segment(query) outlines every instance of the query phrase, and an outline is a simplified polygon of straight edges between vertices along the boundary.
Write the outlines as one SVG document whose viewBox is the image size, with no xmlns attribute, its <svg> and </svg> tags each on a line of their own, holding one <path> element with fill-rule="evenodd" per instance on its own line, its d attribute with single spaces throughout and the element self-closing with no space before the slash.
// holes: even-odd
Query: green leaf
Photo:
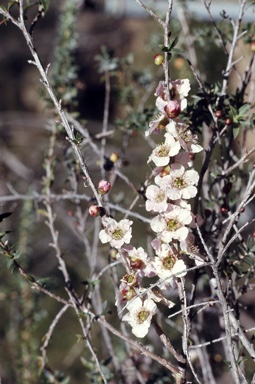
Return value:
<svg viewBox="0 0 255 384">
<path fill-rule="evenodd" d="M 4 10 L 4 11 L 8 13 L 8 11 L 6 7 L 0 4 L 0 8 Z"/>
<path fill-rule="evenodd" d="M 236 127 L 238 128 L 234 128 L 233 131 L 233 136 L 235 140 L 239 134 L 240 130 L 240 127 Z"/>
<path fill-rule="evenodd" d="M 178 48 L 174 48 L 173 47 L 172 52 L 179 53 L 184 53 L 185 51 Z"/>
<path fill-rule="evenodd" d="M 248 112 L 251 107 L 251 105 L 247 103 L 245 104 L 239 108 L 238 112 L 239 116 L 245 116 L 247 112 Z"/>
<path fill-rule="evenodd" d="M 48 8 L 49 10 L 50 0 L 40 0 L 40 2 L 42 5 L 44 9 L 44 12 L 47 12 Z"/>
<path fill-rule="evenodd" d="M 10 1 L 8 4 L 8 12 L 14 5 L 18 5 L 18 2 L 14 0 L 15 1 Z"/>
<path fill-rule="evenodd" d="M 172 50 L 177 44 L 179 39 L 178 36 L 177 36 L 170 45 L 169 50 Z"/>
</svg>

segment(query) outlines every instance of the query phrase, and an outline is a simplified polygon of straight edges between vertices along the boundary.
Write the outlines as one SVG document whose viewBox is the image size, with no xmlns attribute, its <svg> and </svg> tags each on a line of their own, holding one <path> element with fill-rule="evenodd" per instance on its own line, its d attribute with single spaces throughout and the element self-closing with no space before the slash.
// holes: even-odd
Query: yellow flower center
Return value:
<svg viewBox="0 0 255 384">
<path fill-rule="evenodd" d="M 167 223 L 167 229 L 170 231 L 176 231 L 180 226 L 179 222 L 177 221 L 179 220 L 172 218 L 174 219 L 170 219 Z"/>
<path fill-rule="evenodd" d="M 148 310 L 144 309 L 140 310 L 137 316 L 138 321 L 140 324 L 144 322 L 149 317 L 150 313 Z"/>
<path fill-rule="evenodd" d="M 163 259 L 162 264 L 164 268 L 164 269 L 171 270 L 173 267 L 176 261 L 176 260 L 173 254 L 170 253 L 168 256 Z"/>
<path fill-rule="evenodd" d="M 165 197 L 165 193 L 161 190 L 162 191 L 159 191 L 155 199 L 156 202 L 159 203 L 163 201 L 164 201 Z"/>
<path fill-rule="evenodd" d="M 168 156 L 169 152 L 169 148 L 168 145 L 164 144 L 160 144 L 162 145 L 158 145 L 157 148 L 156 155 L 159 157 L 164 157 Z"/>
<path fill-rule="evenodd" d="M 118 228 L 116 229 L 114 229 L 116 230 L 112 232 L 112 238 L 115 240 L 119 240 L 123 238 L 124 237 L 124 233 L 122 229 Z"/>
<path fill-rule="evenodd" d="M 177 177 L 173 182 L 174 187 L 178 189 L 182 189 L 182 188 L 186 187 L 186 183 L 185 182 L 181 177 Z"/>
</svg>

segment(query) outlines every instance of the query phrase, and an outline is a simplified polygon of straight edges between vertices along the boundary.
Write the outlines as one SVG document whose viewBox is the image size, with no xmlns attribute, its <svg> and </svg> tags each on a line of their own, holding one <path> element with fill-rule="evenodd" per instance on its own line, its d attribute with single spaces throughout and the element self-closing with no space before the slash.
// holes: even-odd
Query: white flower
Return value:
<svg viewBox="0 0 255 384">
<path fill-rule="evenodd" d="M 156 89 L 155 94 L 157 97 L 156 101 L 156 105 L 160 113 L 152 119 L 149 124 L 149 129 L 145 132 L 145 136 L 148 136 L 152 133 L 159 133 L 161 129 L 165 129 L 169 119 L 173 119 L 177 118 L 181 111 L 185 109 L 187 105 L 187 100 L 186 98 L 190 89 L 190 84 L 189 79 L 180 79 L 169 82 L 169 94 L 167 97 L 167 88 L 162 80 L 160 81 Z"/>
<path fill-rule="evenodd" d="M 178 80 L 170 81 L 169 86 L 171 100 L 180 100 L 183 104 L 181 109 L 183 110 L 186 106 L 187 104 L 186 97 L 187 97 L 191 87 L 190 88 L 190 83 L 189 79 L 176 79 Z"/>
<path fill-rule="evenodd" d="M 194 197 L 197 193 L 197 189 L 195 186 L 198 182 L 199 178 L 199 174 L 194 170 L 185 170 L 184 166 L 177 163 L 173 163 L 170 168 L 170 174 L 163 177 L 157 176 L 155 179 L 155 181 L 159 186 L 166 194 L 168 198 L 172 200 L 182 199 L 189 199 Z"/>
<path fill-rule="evenodd" d="M 156 313 L 157 305 L 153 300 L 149 299 L 142 301 L 142 298 L 136 297 L 127 304 L 127 308 L 129 312 L 124 316 L 122 320 L 126 321 L 130 324 L 132 328 L 132 332 L 136 337 L 141 338 L 145 337 L 147 335 L 151 322 L 152 316 Z"/>
<path fill-rule="evenodd" d="M 163 243 L 156 252 L 158 256 L 155 259 L 154 266 L 157 273 L 160 279 L 164 280 L 163 284 L 159 286 L 163 289 L 166 289 L 168 284 L 173 285 L 175 277 L 181 277 L 186 275 L 186 266 L 183 260 L 177 258 L 174 251 L 169 244 Z"/>
<path fill-rule="evenodd" d="M 104 243 L 110 242 L 111 246 L 118 249 L 121 248 L 124 243 L 130 243 L 130 241 L 132 236 L 132 232 L 131 225 L 134 223 L 130 220 L 126 219 L 124 219 L 119 222 L 117 222 L 112 218 L 105 216 L 102 219 L 102 224 L 104 228 L 104 229 L 100 231 L 99 236 L 99 238 L 103 244 Z"/>
<path fill-rule="evenodd" d="M 169 124 L 166 127 L 166 131 L 173 135 L 174 138 L 179 141 L 182 148 L 186 151 L 190 153 L 197 153 L 203 150 L 201 146 L 197 144 L 198 140 L 197 136 L 192 134 L 192 133 L 188 128 L 188 126 L 180 121 L 176 121 L 170 120 Z"/>
<path fill-rule="evenodd" d="M 157 186 L 153 185 L 151 185 L 147 187 L 146 191 L 146 195 L 147 199 L 145 205 L 147 211 L 151 211 L 152 210 L 156 212 L 162 212 L 166 210 L 168 206 L 167 201 L 167 196 L 165 192 Z"/>
<path fill-rule="evenodd" d="M 124 303 L 128 302 L 127 301 L 132 299 L 137 296 L 136 292 L 133 286 L 128 284 L 126 281 L 122 280 L 120 285 L 119 288 L 116 293 L 116 299 L 115 304 L 117 307 Z"/>
<path fill-rule="evenodd" d="M 167 101 L 162 98 L 163 97 L 158 97 L 156 100 L 156 106 L 159 110 L 162 113 L 167 117 L 170 119 L 174 119 L 178 117 L 181 112 L 181 105 L 180 101 L 176 100 L 171 100 Z"/>
<path fill-rule="evenodd" d="M 158 113 L 149 123 L 149 129 L 145 131 L 145 135 L 146 137 L 150 135 L 152 133 L 158 134 L 163 128 L 164 130 L 166 126 L 169 121 L 169 119 L 167 119 L 164 113 Z"/>
<path fill-rule="evenodd" d="M 165 141 L 163 144 L 157 145 L 155 149 L 152 152 L 152 153 L 147 162 L 148 164 L 151 160 L 152 161 L 154 162 L 156 166 L 164 166 L 168 164 L 169 162 L 169 157 L 172 157 L 178 154 L 180 150 L 180 143 L 174 139 L 172 135 L 166 132 L 165 137 Z"/>
<path fill-rule="evenodd" d="M 187 102 L 186 97 L 187 97 L 190 90 L 190 83 L 189 79 L 176 79 L 178 80 L 170 81 L 169 84 L 170 100 L 175 100 L 179 101 L 181 110 L 185 109 L 187 105 Z M 159 97 L 164 100 L 168 100 L 166 95 L 167 89 L 163 81 L 160 81 L 156 90 L 155 95 L 155 96 Z"/>
<path fill-rule="evenodd" d="M 172 239 L 176 239 L 180 241 L 185 240 L 188 235 L 189 229 L 185 226 L 191 223 L 192 217 L 190 210 L 176 206 L 168 203 L 168 207 L 167 211 L 155 217 L 151 221 L 151 227 L 154 232 L 158 233 L 158 238 L 162 241 L 168 243 L 172 241 Z"/>
<path fill-rule="evenodd" d="M 146 276 L 148 277 L 155 276 L 155 271 L 152 263 L 149 259 L 147 254 L 142 247 L 136 248 L 130 245 L 122 247 L 122 251 L 123 253 L 127 259 L 127 261 L 131 268 L 136 272 L 138 280 L 142 277 Z"/>
</svg>

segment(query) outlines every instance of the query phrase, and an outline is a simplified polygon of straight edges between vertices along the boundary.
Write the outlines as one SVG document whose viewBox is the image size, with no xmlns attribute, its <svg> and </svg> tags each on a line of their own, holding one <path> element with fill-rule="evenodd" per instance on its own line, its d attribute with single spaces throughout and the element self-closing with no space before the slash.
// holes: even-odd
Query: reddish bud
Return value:
<svg viewBox="0 0 255 384">
<path fill-rule="evenodd" d="M 95 205 L 93 205 L 89 207 L 89 212 L 90 216 L 94 217 L 98 217 L 99 216 L 101 211 L 99 206 Z"/>
<path fill-rule="evenodd" d="M 185 64 L 186 63 L 184 58 L 180 57 L 177 57 L 174 61 L 173 66 L 174 64 L 174 67 L 178 70 L 180 70 L 184 68 Z"/>
<path fill-rule="evenodd" d="M 99 181 L 98 186 L 98 192 L 102 195 L 103 195 L 109 192 L 111 188 L 111 185 L 109 181 L 103 179 Z"/>
<path fill-rule="evenodd" d="M 156 54 L 154 57 L 154 62 L 156 65 L 160 65 L 163 64 L 164 60 L 163 56 L 160 54 Z"/>
<path fill-rule="evenodd" d="M 190 160 L 193 160 L 191 161 L 195 160 L 195 154 L 193 153 L 189 153 L 189 156 Z"/>
<path fill-rule="evenodd" d="M 221 363 L 223 360 L 223 356 L 222 355 L 218 353 L 219 354 L 215 354 L 213 357 L 215 362 L 217 363 Z"/>
<path fill-rule="evenodd" d="M 220 209 L 220 210 L 222 214 L 226 214 L 229 210 L 229 207 L 225 204 L 223 204 Z"/>
<path fill-rule="evenodd" d="M 168 117 L 173 119 L 174 118 L 178 117 L 181 111 L 179 102 L 176 100 L 170 100 L 164 108 L 165 111 Z"/>
<path fill-rule="evenodd" d="M 245 209 L 243 206 L 242 208 L 240 208 L 239 212 L 242 213 L 246 210 Z"/>
<path fill-rule="evenodd" d="M 255 52 L 255 41 L 251 41 L 250 44 L 250 48 L 252 52 Z"/>
<path fill-rule="evenodd" d="M 228 127 L 229 126 L 232 124 L 232 119 L 231 118 L 227 118 L 225 121 L 225 123 Z"/>
<path fill-rule="evenodd" d="M 223 114 L 222 110 L 216 110 L 215 115 L 217 118 L 221 118 L 223 115 Z"/>
</svg>

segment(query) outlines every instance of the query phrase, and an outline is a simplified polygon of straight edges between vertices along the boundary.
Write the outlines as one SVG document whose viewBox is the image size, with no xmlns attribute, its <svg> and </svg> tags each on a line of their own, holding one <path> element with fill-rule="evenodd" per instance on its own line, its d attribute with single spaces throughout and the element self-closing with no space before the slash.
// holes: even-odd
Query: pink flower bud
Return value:
<svg viewBox="0 0 255 384">
<path fill-rule="evenodd" d="M 99 181 L 98 186 L 98 192 L 102 195 L 103 195 L 109 192 L 111 188 L 111 185 L 109 181 L 105 180 L 104 181 L 103 179 Z"/>
<path fill-rule="evenodd" d="M 181 110 L 179 102 L 176 100 L 170 100 L 164 108 L 164 109 L 166 113 L 169 118 L 175 118 L 180 115 Z"/>
<path fill-rule="evenodd" d="M 89 207 L 89 212 L 90 216 L 95 217 L 99 216 L 100 214 L 100 207 L 96 205 L 93 205 Z"/>
</svg>

